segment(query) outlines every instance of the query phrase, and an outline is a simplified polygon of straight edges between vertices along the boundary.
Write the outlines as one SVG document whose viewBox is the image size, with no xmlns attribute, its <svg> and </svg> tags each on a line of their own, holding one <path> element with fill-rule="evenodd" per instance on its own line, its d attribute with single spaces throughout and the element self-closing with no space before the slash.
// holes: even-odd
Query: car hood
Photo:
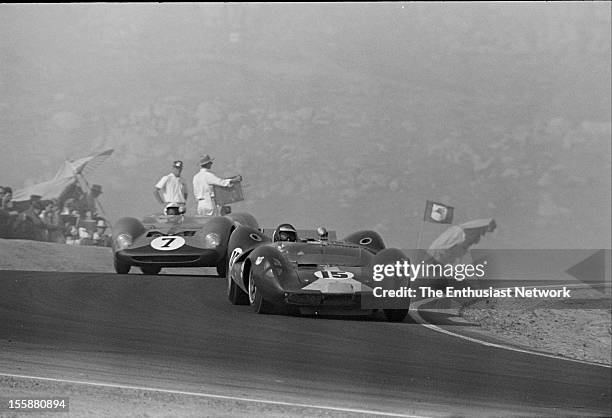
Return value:
<svg viewBox="0 0 612 418">
<path fill-rule="evenodd" d="M 368 269 L 360 267 L 349 267 L 319 266 L 314 268 L 297 268 L 297 274 L 302 286 L 302 290 L 309 290 L 320 291 L 324 293 L 353 293 L 372 289 L 366 283 L 371 281 L 371 277 L 367 277 L 364 273 Z"/>
<path fill-rule="evenodd" d="M 300 280 L 304 284 L 311 283 L 321 279 L 341 280 L 346 279 L 353 279 L 362 282 L 371 280 L 371 278 L 364 277 L 364 272 L 367 268 L 357 267 L 342 267 L 326 265 L 321 265 L 317 266 L 307 266 L 309 267 L 299 266 L 295 269 Z"/>
</svg>

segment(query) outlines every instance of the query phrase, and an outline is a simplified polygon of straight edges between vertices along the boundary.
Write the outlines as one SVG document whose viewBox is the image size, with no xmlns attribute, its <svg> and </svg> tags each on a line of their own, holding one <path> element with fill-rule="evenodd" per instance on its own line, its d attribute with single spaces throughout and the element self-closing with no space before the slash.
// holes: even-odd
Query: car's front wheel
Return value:
<svg viewBox="0 0 612 418">
<path fill-rule="evenodd" d="M 140 268 L 143 273 L 147 275 L 157 275 L 161 271 L 161 267 L 159 266 L 141 266 Z"/>
<path fill-rule="evenodd" d="M 223 257 L 223 259 L 217 264 L 216 269 L 217 273 L 219 277 L 226 277 L 228 272 L 228 262 L 227 257 Z"/>
<path fill-rule="evenodd" d="M 114 258 L 114 268 L 117 274 L 128 274 L 130 270 L 131 266 L 131 265 L 125 262 L 120 260 L 116 255 Z"/>
<path fill-rule="evenodd" d="M 264 299 L 261 294 L 258 290 L 255 284 L 252 271 L 249 272 L 248 288 L 249 292 L 248 295 L 249 301 L 252 307 L 256 313 L 260 314 L 271 313 L 273 310 L 273 305 L 266 301 Z"/>
<path fill-rule="evenodd" d="M 227 285 L 227 293 L 228 299 L 232 304 L 237 305 L 247 305 L 250 303 L 249 296 L 235 283 L 230 274 L 228 274 L 227 277 L 228 284 Z"/>
</svg>

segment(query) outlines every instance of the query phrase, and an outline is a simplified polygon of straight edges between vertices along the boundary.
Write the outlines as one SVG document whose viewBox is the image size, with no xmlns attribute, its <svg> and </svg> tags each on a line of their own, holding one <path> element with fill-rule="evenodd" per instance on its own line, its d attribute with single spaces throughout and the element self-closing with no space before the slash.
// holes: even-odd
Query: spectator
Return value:
<svg viewBox="0 0 612 418">
<path fill-rule="evenodd" d="M 70 200 L 76 202 L 80 201 L 84 197 L 84 193 L 79 185 L 77 181 L 67 186 L 58 198 L 60 208 L 63 208 L 66 204 L 66 202 Z"/>
<path fill-rule="evenodd" d="M 44 201 L 45 207 L 40 215 L 41 220 L 47 225 L 47 235 L 46 240 L 50 242 L 65 243 L 65 238 L 62 229 L 63 229 L 63 225 L 61 221 L 59 208 L 57 199 L 52 199 L 48 201 Z"/>
<path fill-rule="evenodd" d="M 64 202 L 61 214 L 62 215 L 71 216 L 72 212 L 76 210 L 76 203 L 75 199 L 71 198 L 67 198 Z"/>
<path fill-rule="evenodd" d="M 12 190 L 10 187 L 6 186 L 0 186 L 0 209 L 7 210 L 5 211 L 10 211 L 15 210 L 14 207 L 12 200 Z"/>
<path fill-rule="evenodd" d="M 63 234 L 67 239 L 71 234 L 71 228 L 77 224 L 79 219 L 79 215 L 76 209 L 76 203 L 73 198 L 69 198 L 64 201 L 64 204 L 60 213 L 60 222 L 63 227 Z"/>
<path fill-rule="evenodd" d="M 110 237 L 109 235 L 105 233 L 107 227 L 105 222 L 103 218 L 99 218 L 96 225 L 96 230 L 93 235 L 94 244 L 100 246 L 111 246 Z"/>
<path fill-rule="evenodd" d="M 67 225 L 66 228 L 66 244 L 73 245 L 78 245 L 79 243 L 79 233 L 77 227 L 74 225 Z"/>
<path fill-rule="evenodd" d="M 40 199 L 35 198 L 31 199 L 31 203 L 30 207 L 18 215 L 13 228 L 14 236 L 15 238 L 35 240 L 45 240 L 45 232 L 47 229 L 46 225 L 39 217 L 43 209 L 43 206 Z"/>
<path fill-rule="evenodd" d="M 155 186 L 154 191 L 154 195 L 157 201 L 165 207 L 168 203 L 175 203 L 184 206 L 186 202 L 188 194 L 187 189 L 187 185 L 185 181 L 181 176 L 183 166 L 183 162 L 179 160 L 173 162 L 172 172 L 162 177 Z"/>
<path fill-rule="evenodd" d="M 12 201 L 12 190 L 11 188 L 7 186 L 3 186 L 1 191 L 0 194 L 0 209 L 3 209 L 10 212 L 15 210 L 14 205 Z"/>
<path fill-rule="evenodd" d="M 6 193 L 5 191 L 5 187 L 4 186 L 0 186 L 0 209 L 4 209 L 4 197 Z"/>
<path fill-rule="evenodd" d="M 93 245 L 94 242 L 92 238 L 93 237 L 93 233 L 92 233 L 85 227 L 78 227 L 78 235 L 79 239 L 78 240 L 77 245 Z"/>
<path fill-rule="evenodd" d="M 9 186 L 0 187 L 0 238 L 12 238 L 13 234 L 13 227 L 19 213 L 15 209 L 12 200 L 12 190 Z"/>
<path fill-rule="evenodd" d="M 101 185 L 97 184 L 93 184 L 91 187 L 89 192 L 81 197 L 77 204 L 77 208 L 80 214 L 81 218 L 86 219 L 92 219 L 97 217 L 97 213 L 96 204 L 97 199 L 102 193 L 102 189 Z"/>
<path fill-rule="evenodd" d="M 71 245 L 78 245 L 80 244 L 79 235 L 79 229 L 74 225 L 67 225 L 66 228 L 66 244 Z"/>
<path fill-rule="evenodd" d="M 213 163 L 213 159 L 209 155 L 205 155 L 199 160 L 200 170 L 193 178 L 193 182 L 194 196 L 197 201 L 197 214 L 210 216 L 218 213 L 214 197 L 213 185 L 224 187 L 230 187 L 232 182 L 237 182 L 242 180 L 242 176 L 237 176 L 230 178 L 222 179 L 215 175 L 210 169 Z"/>
<path fill-rule="evenodd" d="M 42 196 L 36 194 L 32 194 L 30 197 L 30 203 L 32 204 L 34 202 L 41 202 L 42 200 Z"/>
</svg>

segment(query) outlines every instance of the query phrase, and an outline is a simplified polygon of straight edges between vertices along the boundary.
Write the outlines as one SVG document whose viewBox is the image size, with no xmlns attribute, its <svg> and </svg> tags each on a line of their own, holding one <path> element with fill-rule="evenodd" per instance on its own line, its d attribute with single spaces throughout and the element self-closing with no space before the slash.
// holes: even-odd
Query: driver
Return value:
<svg viewBox="0 0 612 418">
<path fill-rule="evenodd" d="M 273 237 L 274 242 L 280 241 L 291 242 L 297 242 L 297 232 L 295 228 L 290 224 L 280 224 L 274 232 Z"/>
<path fill-rule="evenodd" d="M 170 203 L 165 206 L 164 210 L 164 214 L 167 215 L 181 215 L 185 214 L 186 210 L 184 204 L 176 203 Z"/>
</svg>

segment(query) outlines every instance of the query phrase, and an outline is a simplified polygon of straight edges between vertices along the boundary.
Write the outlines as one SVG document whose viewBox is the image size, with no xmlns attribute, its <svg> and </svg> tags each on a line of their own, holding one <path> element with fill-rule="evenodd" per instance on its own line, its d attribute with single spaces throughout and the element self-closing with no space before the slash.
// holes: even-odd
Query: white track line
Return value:
<svg viewBox="0 0 612 418">
<path fill-rule="evenodd" d="M 419 309 L 421 305 L 434 301 L 434 298 L 428 298 L 413 303 L 410 307 L 415 309 L 411 309 L 409 313 L 412 318 L 418 323 L 434 331 L 459 338 L 475 343 L 490 347 L 498 348 L 518 352 L 544 357 L 552 358 L 567 361 L 596 366 L 607 368 L 612 368 L 612 366 L 604 364 L 581 360 L 550 354 L 499 344 L 488 342 L 449 331 L 433 324 L 429 323 L 422 318 L 419 313 Z M 558 287 L 562 285 L 548 285 L 546 286 L 530 286 L 533 287 Z M 566 287 L 576 287 L 582 285 L 566 285 Z"/>
<path fill-rule="evenodd" d="M 409 418 L 425 418 L 423 416 L 364 409 L 349 408 L 318 405 L 289 402 L 231 396 L 199 392 L 192 392 L 176 390 L 117 384 L 64 379 L 4 373 L 0 373 L 0 376 L 24 379 L 38 380 L 81 385 L 110 388 L 115 388 L 173 394 L 197 397 L 227 400 L 242 402 L 260 403 L 264 404 L 282 406 L 302 408 L 316 409 L 357 414 L 376 415 L 383 416 Z"/>
</svg>

